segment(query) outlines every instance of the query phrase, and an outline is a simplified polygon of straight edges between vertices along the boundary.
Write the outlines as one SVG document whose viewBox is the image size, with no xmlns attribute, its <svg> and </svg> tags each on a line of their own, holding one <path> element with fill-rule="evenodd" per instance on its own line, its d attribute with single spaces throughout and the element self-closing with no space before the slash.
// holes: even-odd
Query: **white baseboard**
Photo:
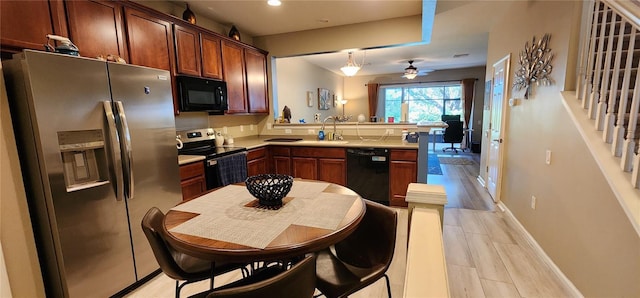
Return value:
<svg viewBox="0 0 640 298">
<path fill-rule="evenodd" d="M 480 176 L 477 176 L 477 180 L 480 184 L 482 187 L 486 189 L 486 185 L 484 180 L 482 176 L 478 175 Z"/>
<path fill-rule="evenodd" d="M 546 253 L 533 237 L 506 206 L 503 202 L 498 202 L 497 204 L 500 210 L 512 220 L 525 237 L 525 239 L 531 246 L 534 250 L 537 255 L 541 256 L 543 260 L 551 269 L 556 276 L 564 283 L 566 287 L 572 291 L 574 297 L 584 297 L 581 293 L 569 279 L 563 273 Z"/>
</svg>

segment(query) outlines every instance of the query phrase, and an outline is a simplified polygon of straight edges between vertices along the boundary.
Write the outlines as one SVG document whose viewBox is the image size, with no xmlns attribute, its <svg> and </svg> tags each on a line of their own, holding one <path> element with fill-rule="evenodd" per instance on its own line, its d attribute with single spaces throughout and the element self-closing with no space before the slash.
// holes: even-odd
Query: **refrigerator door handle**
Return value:
<svg viewBox="0 0 640 298">
<path fill-rule="evenodd" d="M 116 109 L 120 120 L 121 126 L 121 132 L 120 136 L 125 151 L 123 155 L 124 176 L 126 181 L 125 188 L 125 197 L 128 199 L 134 199 L 134 191 L 133 162 L 130 131 L 128 125 L 122 101 L 115 101 Z"/>
<path fill-rule="evenodd" d="M 111 104 L 111 101 L 103 101 L 104 110 L 108 126 L 108 136 L 110 140 L 112 156 L 112 163 L 114 168 L 115 176 L 114 190 L 116 194 L 116 201 L 122 201 L 124 197 L 123 176 L 121 156 L 120 145 L 118 137 L 117 130 L 115 122 L 115 118 Z"/>
</svg>

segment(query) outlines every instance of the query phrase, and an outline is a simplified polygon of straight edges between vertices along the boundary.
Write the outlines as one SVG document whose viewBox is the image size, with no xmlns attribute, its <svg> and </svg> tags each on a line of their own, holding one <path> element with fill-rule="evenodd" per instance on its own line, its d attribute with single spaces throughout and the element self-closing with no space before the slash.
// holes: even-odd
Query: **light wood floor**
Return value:
<svg viewBox="0 0 640 298">
<path fill-rule="evenodd" d="M 478 170 L 478 155 L 469 153 L 451 153 L 443 154 L 441 150 L 435 150 L 438 155 L 476 160 L 474 165 L 441 164 L 443 175 L 429 175 L 428 182 L 445 185 L 449 202 L 445 209 L 443 234 L 451 297 L 570 297 L 571 293 L 562 283 L 534 251 L 513 223 L 497 211 L 489 195 L 477 182 Z M 407 231 L 407 209 L 395 208 L 399 212 L 398 233 L 394 258 L 388 273 L 390 278 L 393 297 L 402 297 L 405 271 Z M 173 297 L 175 281 L 161 274 L 126 297 Z M 375 283 L 351 296 L 355 298 L 374 297 L 387 297 L 384 278 Z M 185 286 L 181 293 L 183 297 L 208 289 L 208 281 Z M 239 272 L 232 272 L 215 278 L 216 287 L 237 279 L 241 276 Z"/>
</svg>

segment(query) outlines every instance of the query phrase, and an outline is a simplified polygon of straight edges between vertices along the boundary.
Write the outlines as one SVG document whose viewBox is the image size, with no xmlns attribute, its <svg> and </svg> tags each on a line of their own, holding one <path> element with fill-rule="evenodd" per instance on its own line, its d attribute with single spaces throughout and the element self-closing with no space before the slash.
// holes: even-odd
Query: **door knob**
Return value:
<svg viewBox="0 0 640 298">
<path fill-rule="evenodd" d="M 503 141 L 504 140 L 500 138 L 498 139 L 494 139 L 491 141 L 499 142 L 497 143 L 502 143 Z"/>
</svg>

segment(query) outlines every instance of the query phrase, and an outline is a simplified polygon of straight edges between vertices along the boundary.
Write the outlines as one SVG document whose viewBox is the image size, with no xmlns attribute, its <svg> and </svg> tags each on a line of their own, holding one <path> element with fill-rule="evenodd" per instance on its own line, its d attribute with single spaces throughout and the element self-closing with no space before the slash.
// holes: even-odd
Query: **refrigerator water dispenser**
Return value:
<svg viewBox="0 0 640 298">
<path fill-rule="evenodd" d="M 97 129 L 95 130 L 71 131 L 62 131 L 58 132 L 58 137 L 59 149 L 62 156 L 63 166 L 66 188 L 67 192 L 71 192 L 84 189 L 100 186 L 109 183 L 108 174 L 108 167 L 105 152 L 105 144 L 102 130 Z"/>
</svg>

